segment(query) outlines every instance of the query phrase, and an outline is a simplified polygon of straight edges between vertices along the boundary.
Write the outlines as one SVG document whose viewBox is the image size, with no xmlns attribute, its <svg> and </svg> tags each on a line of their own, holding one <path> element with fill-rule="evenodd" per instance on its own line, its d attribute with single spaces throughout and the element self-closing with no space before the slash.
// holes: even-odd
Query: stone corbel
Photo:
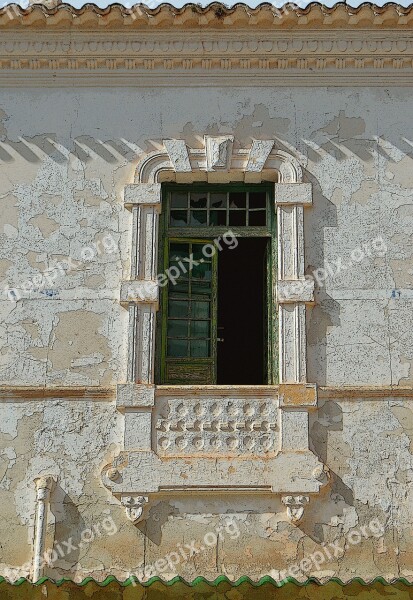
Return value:
<svg viewBox="0 0 413 600">
<path fill-rule="evenodd" d="M 125 507 L 125 512 L 127 517 L 133 524 L 137 524 L 141 519 L 142 521 L 145 506 L 148 504 L 148 496 L 122 496 L 120 500 L 122 505 Z"/>
<path fill-rule="evenodd" d="M 290 496 L 283 496 L 282 499 L 283 504 L 285 504 L 287 508 L 287 514 L 288 518 L 291 523 L 296 525 L 303 519 L 304 513 L 305 505 L 309 503 L 310 497 L 302 495 L 294 496 L 288 495 Z"/>
</svg>

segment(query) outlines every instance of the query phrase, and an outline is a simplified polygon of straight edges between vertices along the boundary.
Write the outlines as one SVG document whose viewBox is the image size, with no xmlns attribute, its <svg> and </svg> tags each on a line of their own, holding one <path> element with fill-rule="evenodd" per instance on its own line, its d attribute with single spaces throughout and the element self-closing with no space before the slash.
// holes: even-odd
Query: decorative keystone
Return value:
<svg viewBox="0 0 413 600">
<path fill-rule="evenodd" d="M 121 504 L 125 507 L 125 511 L 128 519 L 134 524 L 138 523 L 142 516 L 143 510 L 146 503 L 148 503 L 148 497 L 144 496 L 121 496 Z"/>
<path fill-rule="evenodd" d="M 205 144 L 207 160 L 207 171 L 221 170 L 228 171 L 230 166 L 230 161 L 232 153 L 233 138 L 232 134 L 227 136 L 219 136 L 215 137 L 211 136 L 205 136 Z"/>
<path fill-rule="evenodd" d="M 309 502 L 309 497 L 301 495 L 299 496 L 283 496 L 282 501 L 287 507 L 287 514 L 288 518 L 292 524 L 297 524 L 303 519 L 305 505 Z"/>
</svg>

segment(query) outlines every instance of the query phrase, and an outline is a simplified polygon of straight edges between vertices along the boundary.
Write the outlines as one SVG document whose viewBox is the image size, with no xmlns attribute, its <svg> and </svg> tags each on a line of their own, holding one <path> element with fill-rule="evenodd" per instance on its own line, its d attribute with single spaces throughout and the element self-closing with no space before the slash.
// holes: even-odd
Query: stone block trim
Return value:
<svg viewBox="0 0 413 600">
<path fill-rule="evenodd" d="M 306 303 L 313 300 L 313 282 L 304 279 L 304 206 L 312 206 L 312 185 L 302 182 L 302 169 L 296 158 L 276 149 L 274 140 L 253 140 L 251 148 L 234 148 L 232 135 L 211 136 L 205 135 L 203 148 L 189 148 L 183 140 L 165 140 L 163 150 L 146 155 L 137 167 L 135 183 L 125 188 L 125 206 L 132 209 L 131 280 L 122 282 L 121 303 L 129 309 L 128 382 L 118 386 L 117 408 L 125 415 L 124 450 L 102 473 L 104 483 L 125 505 L 128 518 L 135 523 L 141 519 L 151 495 L 163 493 L 168 489 L 195 490 L 213 492 L 220 481 L 225 481 L 226 491 L 265 491 L 288 494 L 288 516 L 293 523 L 300 520 L 303 510 L 298 500 L 306 494 L 317 493 L 324 483 L 317 474 L 325 468 L 309 449 L 308 428 L 308 410 L 316 404 L 316 387 L 306 384 Z M 191 182 L 202 180 L 228 182 L 235 180 L 254 181 L 275 180 L 275 199 L 278 221 L 279 342 L 280 386 L 252 386 L 244 390 L 235 386 L 201 386 L 197 389 L 187 386 L 168 389 L 154 384 L 155 329 L 158 293 L 156 282 L 156 258 L 158 243 L 158 220 L 161 207 L 161 181 Z"/>
</svg>

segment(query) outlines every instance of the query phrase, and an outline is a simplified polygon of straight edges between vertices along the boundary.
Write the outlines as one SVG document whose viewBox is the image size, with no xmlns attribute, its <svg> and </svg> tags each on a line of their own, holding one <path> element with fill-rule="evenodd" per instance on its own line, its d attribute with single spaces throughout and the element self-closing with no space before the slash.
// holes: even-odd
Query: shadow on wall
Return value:
<svg viewBox="0 0 413 600">
<path fill-rule="evenodd" d="M 328 401 L 323 404 L 319 399 L 319 409 L 313 413 L 309 412 L 310 450 L 316 454 L 320 461 L 328 466 L 330 470 L 331 480 L 327 487 L 330 498 L 326 499 L 323 491 L 317 503 L 322 505 L 322 522 L 317 522 L 320 515 L 318 506 L 310 505 L 305 517 L 312 523 L 312 533 L 305 531 L 313 540 L 319 543 L 330 541 L 325 539 L 323 523 L 331 522 L 332 518 L 343 514 L 345 507 L 354 506 L 354 495 L 352 490 L 344 483 L 339 475 L 330 468 L 328 452 L 328 437 L 331 432 L 343 431 L 343 416 L 341 407 L 335 401 Z"/>
<path fill-rule="evenodd" d="M 50 510 L 55 518 L 55 530 L 54 539 L 59 541 L 52 548 L 47 547 L 45 552 L 50 553 L 51 562 L 44 569 L 44 575 L 54 579 L 60 579 L 62 576 L 62 570 L 67 571 L 68 568 L 73 568 L 78 562 L 81 556 L 82 548 L 86 545 L 84 533 L 88 530 L 84 521 L 78 508 L 79 502 L 78 500 L 73 501 L 60 485 L 56 483 L 51 497 Z"/>
<path fill-rule="evenodd" d="M 328 154 L 336 161 L 348 160 L 349 156 L 357 157 L 363 163 L 373 163 L 377 154 L 386 161 L 394 162 L 395 149 L 413 159 L 413 142 L 404 136 L 412 136 L 411 132 L 405 132 L 408 121 L 400 120 L 396 125 L 392 119 L 390 127 L 382 131 L 375 132 L 370 138 L 362 137 L 366 135 L 366 123 L 361 117 L 347 114 L 345 110 L 340 110 L 338 116 L 336 116 L 323 127 L 311 133 L 308 139 L 300 139 L 305 147 L 305 152 L 311 162 L 318 163 L 323 159 L 323 155 Z M 378 126 L 381 127 L 381 120 L 378 114 Z M 383 118 L 383 123 L 387 122 Z"/>
<path fill-rule="evenodd" d="M 323 127 L 298 140 L 302 152 L 314 163 L 319 163 L 327 153 L 337 161 L 347 160 L 350 156 L 354 156 L 364 163 L 372 163 L 377 155 L 390 162 L 396 162 L 394 156 L 400 152 L 413 159 L 413 134 L 407 128 L 409 122 L 403 119 L 396 123 L 392 120 L 389 127 L 368 139 L 361 136 L 366 136 L 366 126 L 364 120 L 358 116 L 353 116 L 342 111 Z M 64 147 L 55 133 L 35 135 L 31 137 L 20 135 L 18 141 L 7 139 L 7 125 L 8 115 L 0 107 L 0 161 L 13 162 L 15 152 L 30 163 L 41 163 L 47 155 L 58 163 L 64 163 L 74 156 L 86 163 L 98 157 L 110 164 L 117 163 L 120 159 L 135 163 L 141 152 L 150 152 L 158 147 L 160 126 L 157 122 L 151 139 L 140 140 L 141 148 L 136 145 L 136 141 L 128 139 L 129 129 L 121 132 L 119 136 L 108 140 L 95 139 L 92 135 L 78 136 Z M 283 146 L 281 137 L 286 135 L 290 127 L 290 118 L 271 116 L 268 107 L 262 103 L 254 105 L 253 110 L 250 114 L 243 114 L 235 124 L 222 121 L 218 121 L 198 132 L 191 121 L 183 126 L 162 123 L 165 138 L 183 137 L 192 148 L 202 147 L 203 134 L 216 135 L 230 131 L 242 145 L 249 145 L 253 139 L 276 139 L 278 147 L 290 153 L 291 149 Z M 377 125 L 382 126 L 379 117 Z"/>
<path fill-rule="evenodd" d="M 179 515 L 179 510 L 166 501 L 161 501 L 150 508 L 148 519 L 141 522 L 136 525 L 139 530 L 156 545 L 160 545 L 162 537 L 162 528 L 168 521 L 170 517 L 174 517 Z"/>
<path fill-rule="evenodd" d="M 0 143 L 0 162 L 11 163 L 15 161 L 14 153 L 19 154 L 25 161 L 35 164 L 41 164 L 47 156 L 58 164 L 65 164 L 74 156 L 84 163 L 91 162 L 97 157 L 110 164 L 116 164 L 123 160 L 130 162 L 137 162 L 141 149 L 125 140 L 108 140 L 104 142 L 95 139 L 91 136 L 80 136 L 71 141 L 71 145 L 67 148 L 60 143 L 56 134 L 42 134 L 31 137 L 21 136 L 18 142 L 7 140 Z"/>
<path fill-rule="evenodd" d="M 268 550 L 276 552 L 285 550 L 283 539 L 288 537 L 294 546 L 303 536 L 307 536 L 317 545 L 333 539 L 335 535 L 326 533 L 332 529 L 336 531 L 336 527 L 331 527 L 331 523 L 343 516 L 343 510 L 354 501 L 351 491 L 335 475 L 333 483 L 321 496 L 314 497 L 306 508 L 303 520 L 298 524 L 292 525 L 287 516 L 285 507 L 279 494 L 261 493 L 242 495 L 236 493 L 223 496 L 212 496 L 192 494 L 188 496 L 172 496 L 166 500 L 154 501 L 147 519 L 137 524 L 136 528 L 147 537 L 149 545 L 161 547 L 166 539 L 169 543 L 172 536 L 177 535 L 177 541 L 184 543 L 188 535 L 201 541 L 205 534 L 213 535 L 231 545 L 236 539 L 239 548 L 257 545 L 259 539 L 269 543 Z M 224 523 L 233 524 L 227 530 Z"/>
<path fill-rule="evenodd" d="M 306 255 L 305 275 L 315 279 L 315 306 L 307 310 L 307 342 L 308 346 L 307 365 L 307 381 L 316 382 L 320 385 L 326 384 L 327 380 L 327 331 L 329 327 L 340 325 L 340 305 L 326 293 L 323 280 L 317 274 L 322 274 L 318 270 L 324 268 L 325 262 L 324 250 L 325 246 L 324 234 L 325 228 L 337 227 L 337 207 L 323 194 L 319 182 L 306 170 L 304 180 L 313 184 L 313 205 L 311 209 L 304 211 L 305 257 Z"/>
</svg>

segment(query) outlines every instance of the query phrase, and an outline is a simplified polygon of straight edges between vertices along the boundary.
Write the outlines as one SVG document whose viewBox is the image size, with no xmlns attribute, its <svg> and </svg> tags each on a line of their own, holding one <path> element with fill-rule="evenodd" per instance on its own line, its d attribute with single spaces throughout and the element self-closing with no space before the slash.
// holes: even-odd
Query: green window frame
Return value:
<svg viewBox="0 0 413 600">
<path fill-rule="evenodd" d="M 263 301 L 267 308 L 266 329 L 266 384 L 276 383 L 277 365 L 277 321 L 275 310 L 276 224 L 273 191 L 273 184 L 199 184 L 163 184 L 162 189 L 162 208 L 159 231 L 159 274 L 169 274 L 161 287 L 160 302 L 160 313 L 157 324 L 157 331 L 156 380 L 158 384 L 175 385 L 216 385 L 217 355 L 217 342 L 218 250 L 210 257 L 204 255 L 203 248 L 230 231 L 235 237 L 269 237 L 266 256 L 266 297 Z"/>
</svg>

